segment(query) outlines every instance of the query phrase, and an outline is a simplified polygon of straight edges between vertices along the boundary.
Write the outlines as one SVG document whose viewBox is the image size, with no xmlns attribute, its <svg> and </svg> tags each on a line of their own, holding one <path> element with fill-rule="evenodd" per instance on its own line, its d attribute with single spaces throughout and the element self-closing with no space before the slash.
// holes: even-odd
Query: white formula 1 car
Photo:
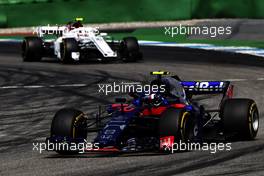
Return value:
<svg viewBox="0 0 264 176">
<path fill-rule="evenodd" d="M 134 62 L 142 58 L 142 54 L 139 49 L 139 45 L 137 39 L 134 37 L 126 37 L 119 41 L 115 41 L 109 36 L 105 33 L 100 33 L 97 28 L 87 27 L 83 27 L 80 20 L 77 19 L 75 22 L 71 22 L 64 26 L 44 26 L 36 28 L 35 32 L 38 35 L 36 36 L 25 37 L 22 44 L 22 56 L 24 61 L 40 61 L 42 57 L 50 57 L 55 56 L 64 63 L 71 63 L 79 61 L 85 59 L 90 59 L 94 58 L 106 61 L 115 58 L 123 60 L 125 62 Z M 45 40 L 43 36 L 52 35 L 58 36 L 53 40 Z"/>
</svg>

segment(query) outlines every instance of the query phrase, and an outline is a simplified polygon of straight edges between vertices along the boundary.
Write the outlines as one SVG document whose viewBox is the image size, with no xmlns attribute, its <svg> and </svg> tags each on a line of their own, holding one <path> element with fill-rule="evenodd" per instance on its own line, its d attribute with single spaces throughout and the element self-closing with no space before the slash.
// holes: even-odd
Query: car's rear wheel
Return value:
<svg viewBox="0 0 264 176">
<path fill-rule="evenodd" d="M 126 37 L 125 39 L 124 37 L 120 45 L 120 55 L 122 58 L 124 62 L 134 62 L 140 59 L 142 59 L 142 54 L 139 50 L 139 46 L 138 41 L 135 37 Z"/>
<path fill-rule="evenodd" d="M 43 53 L 43 42 L 41 38 L 39 37 L 35 37 L 31 36 L 33 37 L 25 37 L 22 43 L 22 55 L 23 61 L 40 61 L 42 57 Z"/>
<path fill-rule="evenodd" d="M 86 128 L 87 124 L 85 117 L 84 118 L 84 113 L 78 110 L 70 108 L 65 108 L 67 109 L 62 109 L 57 112 L 54 117 L 52 121 L 51 130 L 51 137 L 69 138 L 73 140 L 78 139 L 86 139 L 87 137 L 87 132 Z M 73 154 L 79 152 L 77 151 L 72 151 L 68 149 L 64 149 L 60 150 L 55 151 L 61 154 Z"/>
<path fill-rule="evenodd" d="M 225 135 L 229 138 L 236 140 L 238 139 L 247 140 L 253 140 L 256 136 L 258 131 L 259 125 L 259 115 L 257 106 L 254 100 L 248 99 L 227 99 L 224 103 L 221 110 L 221 115 L 223 123 L 224 131 Z"/>
<path fill-rule="evenodd" d="M 75 53 L 79 53 L 79 49 L 78 42 L 73 38 L 66 38 L 64 39 L 63 40 L 60 48 L 61 58 L 62 62 L 66 64 L 69 63 L 74 63 L 76 60 L 72 57 L 73 55 L 71 54 Z"/>
<path fill-rule="evenodd" d="M 190 112 L 180 109 L 172 108 L 168 108 L 161 117 L 160 120 L 159 127 L 160 137 L 173 136 L 174 138 L 174 143 L 181 143 L 179 142 L 186 143 L 191 142 L 196 140 L 196 139 L 199 135 L 198 121 L 196 119 Z"/>
</svg>

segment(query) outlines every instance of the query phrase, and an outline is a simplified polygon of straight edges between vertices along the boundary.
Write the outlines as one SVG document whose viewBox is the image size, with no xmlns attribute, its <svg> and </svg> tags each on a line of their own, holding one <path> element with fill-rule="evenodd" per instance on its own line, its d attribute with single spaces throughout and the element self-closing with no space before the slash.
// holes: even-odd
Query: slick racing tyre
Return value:
<svg viewBox="0 0 264 176">
<path fill-rule="evenodd" d="M 64 38 L 60 48 L 61 58 L 62 62 L 65 63 L 74 63 L 75 61 L 72 57 L 72 52 L 78 53 L 79 51 L 78 42 L 73 38 Z"/>
<path fill-rule="evenodd" d="M 159 127 L 160 137 L 173 136 L 174 136 L 174 143 L 180 143 L 178 142 L 186 143 L 194 141 L 198 138 L 199 134 L 198 122 L 190 112 L 185 111 L 181 109 L 172 108 L 168 108 L 163 114 L 160 119 Z"/>
<path fill-rule="evenodd" d="M 41 38 L 37 37 L 25 37 L 25 38 L 22 43 L 22 55 L 23 61 L 40 61 L 42 57 L 43 51 L 43 42 Z"/>
<path fill-rule="evenodd" d="M 52 121 L 51 130 L 51 137 L 55 137 L 53 136 L 64 138 L 69 138 L 73 140 L 76 139 L 86 139 L 87 137 L 87 131 L 86 129 L 87 123 L 83 113 L 81 111 L 74 109 L 68 108 L 66 109 L 62 109 L 57 112 L 54 117 Z M 57 153 L 64 154 L 71 154 L 78 153 L 78 151 L 62 150 L 56 150 Z"/>
<path fill-rule="evenodd" d="M 221 110 L 221 116 L 223 123 L 224 130 L 225 136 L 234 140 L 240 140 L 238 139 L 247 140 L 253 140 L 256 136 L 258 131 L 259 125 L 259 116 L 258 109 L 256 104 L 253 100 L 249 99 L 227 99 L 224 103 Z"/>
<path fill-rule="evenodd" d="M 120 45 L 120 53 L 122 58 L 124 62 L 134 62 L 140 59 L 142 59 L 142 54 L 139 50 L 139 45 L 137 39 L 134 37 L 126 37 L 125 39 L 124 37 Z"/>
</svg>

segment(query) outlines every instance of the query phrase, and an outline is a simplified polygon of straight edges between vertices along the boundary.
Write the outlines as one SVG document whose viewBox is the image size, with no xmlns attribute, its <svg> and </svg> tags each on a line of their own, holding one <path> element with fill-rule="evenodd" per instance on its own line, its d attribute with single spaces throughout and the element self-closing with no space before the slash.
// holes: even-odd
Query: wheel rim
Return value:
<svg viewBox="0 0 264 176">
<path fill-rule="evenodd" d="M 193 129 L 193 133 L 194 137 L 197 137 L 198 135 L 198 126 L 199 125 L 195 124 Z"/>
</svg>

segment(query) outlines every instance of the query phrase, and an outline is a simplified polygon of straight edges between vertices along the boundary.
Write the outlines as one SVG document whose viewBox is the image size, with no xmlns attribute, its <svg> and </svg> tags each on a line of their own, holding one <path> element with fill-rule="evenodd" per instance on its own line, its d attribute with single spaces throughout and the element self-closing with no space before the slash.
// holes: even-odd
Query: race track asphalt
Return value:
<svg viewBox="0 0 264 176">
<path fill-rule="evenodd" d="M 237 175 L 264 175 L 264 131 L 263 127 L 264 103 L 264 76 L 263 67 L 227 63 L 230 61 L 259 59 L 251 56 L 228 53 L 202 51 L 180 48 L 152 47 L 143 47 L 144 61 L 136 63 L 124 63 L 112 62 L 105 64 L 92 62 L 70 65 L 64 65 L 52 59 L 45 58 L 42 62 L 34 62 L 28 63 L 22 62 L 19 52 L 19 45 L 12 43 L 0 43 L 0 50 L 0 175 L 91 175 L 95 176 L 114 175 L 200 175 L 204 176 Z M 49 131 L 52 118 L 56 111 L 64 107 L 75 107 L 89 113 L 94 110 L 92 105 L 112 102 L 115 95 L 106 96 L 98 92 L 98 84 L 114 81 L 140 81 L 144 82 L 150 79 L 149 72 L 154 70 L 164 70 L 176 73 L 183 79 L 188 80 L 232 80 L 235 87 L 235 97 L 253 98 L 257 103 L 260 113 L 260 127 L 258 135 L 255 141 L 233 142 L 231 151 L 219 151 L 213 154 L 208 151 L 194 151 L 165 155 L 149 153 L 114 155 L 101 155 L 93 154 L 70 156 L 61 156 L 53 152 L 43 152 L 33 151 L 33 143 L 45 141 L 45 137 L 49 136 Z M 225 62 L 221 63 L 222 58 Z"/>
</svg>

